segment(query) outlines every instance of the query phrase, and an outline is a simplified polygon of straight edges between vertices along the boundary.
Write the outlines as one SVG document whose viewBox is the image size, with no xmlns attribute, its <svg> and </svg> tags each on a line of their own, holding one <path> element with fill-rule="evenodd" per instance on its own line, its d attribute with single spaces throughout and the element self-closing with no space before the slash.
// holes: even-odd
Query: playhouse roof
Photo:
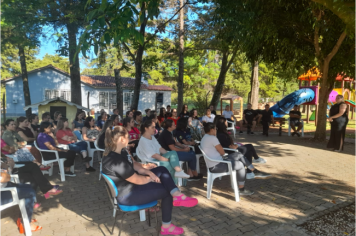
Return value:
<svg viewBox="0 0 356 236">
<path fill-rule="evenodd" d="M 88 112 L 91 110 L 87 108 L 71 102 L 59 97 L 57 97 L 55 98 L 50 99 L 37 103 L 33 104 L 23 107 L 23 108 L 25 111 L 30 108 L 35 109 L 33 108 L 38 108 L 39 105 L 47 105 L 49 103 L 56 102 L 60 101 L 68 104 L 74 106 L 76 106 L 78 110 L 79 109 L 84 110 Z"/>
</svg>

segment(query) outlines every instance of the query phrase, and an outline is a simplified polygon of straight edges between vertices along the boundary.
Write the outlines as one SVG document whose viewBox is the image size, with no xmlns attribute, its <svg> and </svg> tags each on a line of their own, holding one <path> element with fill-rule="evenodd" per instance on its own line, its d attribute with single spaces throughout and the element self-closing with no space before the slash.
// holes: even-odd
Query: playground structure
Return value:
<svg viewBox="0 0 356 236">
<path fill-rule="evenodd" d="M 306 73 L 298 77 L 299 81 L 299 90 L 296 91 L 290 94 L 285 97 L 280 101 L 270 108 L 273 112 L 274 117 L 281 118 L 289 113 L 290 110 L 293 109 L 294 105 L 307 105 L 307 116 L 306 123 L 309 123 L 310 120 L 314 120 L 316 126 L 317 122 L 317 116 L 319 101 L 319 84 L 315 86 L 311 86 L 311 81 L 315 81 L 322 76 L 317 68 L 313 68 Z M 355 95 L 356 87 L 355 80 L 351 78 L 340 75 L 335 78 L 336 82 L 341 82 L 341 88 L 337 88 L 333 89 L 329 96 L 328 102 L 331 106 L 334 103 L 337 95 L 343 95 L 346 104 L 348 104 L 348 111 L 350 111 L 350 106 L 352 107 L 351 111 L 352 113 L 351 118 L 353 119 L 354 112 L 355 108 Z M 315 109 L 311 116 L 309 117 L 310 105 L 315 105 Z M 349 89 L 345 87 L 345 82 L 349 84 Z M 307 81 L 307 85 L 303 85 L 303 81 Z M 353 91 L 349 90 L 353 87 Z"/>
<path fill-rule="evenodd" d="M 223 100 L 229 100 L 230 102 L 230 111 L 233 111 L 235 113 L 233 108 L 234 100 L 238 100 L 240 103 L 240 107 L 239 114 L 236 116 L 239 117 L 242 119 L 243 109 L 243 98 L 237 95 L 225 95 L 220 98 L 220 105 L 221 103 L 220 110 L 222 115 L 223 109 Z"/>
</svg>

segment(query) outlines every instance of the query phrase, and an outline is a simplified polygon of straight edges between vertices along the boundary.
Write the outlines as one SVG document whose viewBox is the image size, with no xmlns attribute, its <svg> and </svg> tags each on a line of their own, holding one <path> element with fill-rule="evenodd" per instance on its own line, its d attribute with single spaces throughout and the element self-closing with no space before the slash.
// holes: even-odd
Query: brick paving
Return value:
<svg viewBox="0 0 356 236">
<path fill-rule="evenodd" d="M 297 236 L 306 234 L 294 226 L 303 222 L 312 215 L 330 208 L 347 201 L 354 201 L 355 194 L 355 144 L 346 144 L 344 153 L 337 153 L 325 150 L 326 143 L 316 143 L 308 138 L 289 137 L 284 134 L 280 137 L 276 134 L 271 134 L 268 138 L 260 135 L 249 136 L 245 134 L 236 137 L 238 142 L 254 144 L 259 154 L 267 160 L 267 164 L 256 164 L 257 169 L 274 175 L 266 180 L 261 179 L 247 180 L 246 188 L 254 190 L 255 194 L 251 196 L 243 196 L 238 204 L 234 200 L 234 194 L 230 186 L 230 181 L 228 176 L 215 180 L 211 200 L 206 200 L 206 166 L 201 158 L 201 169 L 205 176 L 203 180 L 196 182 L 188 182 L 187 187 L 182 187 L 182 191 L 188 195 L 199 198 L 199 205 L 194 208 L 173 208 L 173 223 L 183 227 L 186 235 L 240 235 L 251 236 L 258 235 L 265 236 L 286 235 Z M 32 235 L 86 235 L 109 235 L 113 220 L 111 207 L 104 184 L 104 180 L 98 181 L 98 172 L 89 174 L 84 172 L 84 167 L 78 160 L 76 168 L 77 177 L 73 178 L 67 177 L 65 182 L 60 182 L 59 176 L 55 174 L 49 178 L 51 182 L 59 184 L 65 192 L 46 201 L 40 192 L 37 198 L 43 207 L 35 211 L 34 216 L 44 228 Z M 140 222 L 138 213 L 134 213 L 127 216 L 123 222 L 122 235 L 157 235 L 154 218 L 152 218 L 152 227 L 148 226 L 147 222 Z M 8 236 L 19 235 L 15 221 L 19 213 L 18 207 L 12 207 L 1 212 L 1 236 Z M 118 221 L 114 234 L 118 234 Z M 95 168 L 99 169 L 97 161 Z"/>
</svg>

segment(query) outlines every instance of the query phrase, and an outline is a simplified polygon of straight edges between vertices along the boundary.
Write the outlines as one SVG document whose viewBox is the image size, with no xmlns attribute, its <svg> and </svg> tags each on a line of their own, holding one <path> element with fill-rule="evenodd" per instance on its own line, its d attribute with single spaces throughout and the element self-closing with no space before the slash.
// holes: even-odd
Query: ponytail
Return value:
<svg viewBox="0 0 356 236">
<path fill-rule="evenodd" d="M 125 137 L 128 133 L 126 129 L 122 126 L 115 126 L 113 130 L 109 127 L 106 129 L 105 134 L 105 150 L 103 155 L 106 156 L 112 151 L 115 151 L 117 147 L 116 142 L 117 144 L 117 140 L 121 137 Z"/>
</svg>

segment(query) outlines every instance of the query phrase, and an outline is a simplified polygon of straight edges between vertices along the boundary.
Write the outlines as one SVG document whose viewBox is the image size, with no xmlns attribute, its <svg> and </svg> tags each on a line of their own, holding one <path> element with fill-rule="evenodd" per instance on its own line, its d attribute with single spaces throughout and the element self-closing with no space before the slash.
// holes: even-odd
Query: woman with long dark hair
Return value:
<svg viewBox="0 0 356 236">
<path fill-rule="evenodd" d="M 141 137 L 140 131 L 135 127 L 135 123 L 133 118 L 131 117 L 125 117 L 123 120 L 123 126 L 127 131 L 129 135 L 129 142 L 128 146 L 130 149 L 131 154 L 136 153 L 136 149 L 138 145 L 140 137 Z"/>
<path fill-rule="evenodd" d="M 112 129 L 115 125 L 114 124 L 114 120 L 107 120 L 104 125 L 102 130 L 100 131 L 97 144 L 100 149 L 105 149 L 105 133 L 107 128 L 108 128 Z M 113 116 L 115 116 L 114 114 Z"/>
<path fill-rule="evenodd" d="M 36 134 L 31 125 L 26 117 L 20 117 L 18 118 L 17 119 L 17 132 L 20 136 L 24 140 L 26 141 L 28 145 L 33 145 L 34 139 L 35 141 Z"/>
<path fill-rule="evenodd" d="M 172 120 L 175 124 L 176 125 L 179 118 L 180 118 L 177 114 L 177 109 L 172 109 L 172 111 L 171 116 L 167 117 L 167 120 Z"/>
<path fill-rule="evenodd" d="M 117 200 L 119 204 L 131 206 L 146 204 L 155 200 L 162 199 L 161 203 L 162 211 L 162 219 L 161 234 L 168 235 L 176 235 L 184 233 L 183 229 L 172 224 L 171 225 L 172 207 L 176 206 L 193 207 L 198 204 L 198 199 L 188 197 L 179 191 L 168 171 L 165 167 L 161 166 L 154 168 L 150 170 L 143 168 L 142 164 L 134 161 L 125 150 L 129 141 L 128 131 L 123 127 L 117 125 L 113 130 L 107 129 L 105 143 L 105 150 L 103 160 L 103 165 L 102 172 L 110 178 L 118 188 L 118 195 Z M 152 128 L 154 126 L 151 121 Z"/>
<path fill-rule="evenodd" d="M 77 130 L 81 131 L 84 126 L 84 120 L 82 119 L 83 117 L 82 111 L 78 111 L 76 114 L 75 118 L 72 123 L 72 129 L 73 131 Z"/>
<path fill-rule="evenodd" d="M 217 119 L 216 123 L 217 133 L 217 137 L 219 141 L 223 148 L 237 149 L 237 150 L 243 154 L 250 163 L 266 163 L 265 159 L 262 158 L 258 156 L 254 147 L 252 144 L 248 144 L 240 145 L 234 143 L 227 130 L 227 119 L 221 116 Z M 270 176 L 270 175 L 262 173 L 255 168 L 253 172 L 249 169 L 247 169 L 247 173 L 246 178 L 248 179 L 252 179 L 256 177 L 259 178 L 264 178 Z M 228 153 L 233 153 L 233 151 L 225 151 Z M 253 157 L 254 159 L 251 158 Z"/>
<path fill-rule="evenodd" d="M 186 104 L 185 103 L 182 107 L 181 113 L 179 114 L 179 118 L 189 118 L 190 113 L 189 113 L 188 109 L 188 105 Z"/>
<path fill-rule="evenodd" d="M 336 103 L 330 108 L 328 121 L 331 123 L 331 129 L 329 143 L 328 141 L 327 147 L 332 149 L 335 151 L 340 152 L 343 150 L 345 134 L 346 134 L 346 127 L 348 122 L 347 107 L 346 103 L 344 101 L 344 97 L 341 95 L 337 95 L 336 99 Z"/>
<path fill-rule="evenodd" d="M 158 117 L 157 117 L 159 122 L 162 123 L 166 118 L 166 110 L 163 106 L 161 109 L 160 107 L 160 112 Z"/>
<path fill-rule="evenodd" d="M 95 119 L 92 117 L 90 116 L 86 118 L 84 122 L 84 126 L 82 129 L 82 136 L 84 141 L 89 141 L 90 143 L 90 148 L 95 148 L 94 142 L 98 137 L 100 132 L 98 128 L 95 125 Z"/>
</svg>

